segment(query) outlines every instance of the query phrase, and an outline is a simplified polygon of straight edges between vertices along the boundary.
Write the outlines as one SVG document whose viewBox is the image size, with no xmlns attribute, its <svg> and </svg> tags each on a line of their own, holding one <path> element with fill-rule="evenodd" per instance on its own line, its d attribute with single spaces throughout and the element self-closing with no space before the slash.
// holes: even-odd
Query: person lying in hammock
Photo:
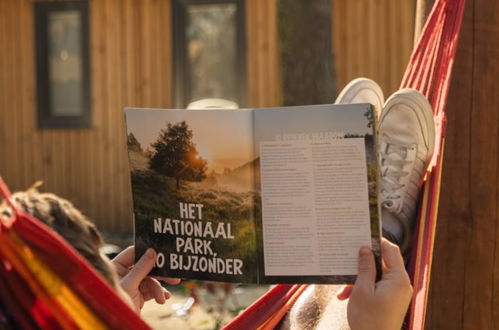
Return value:
<svg viewBox="0 0 499 330">
<path fill-rule="evenodd" d="M 435 129 L 431 105 L 423 95 L 417 91 L 409 89 L 403 89 L 396 92 L 385 102 L 381 88 L 372 80 L 365 78 L 358 78 L 349 83 L 338 96 L 335 103 L 345 104 L 354 103 L 369 103 L 374 104 L 378 121 L 380 184 L 380 201 L 383 236 L 394 244 L 389 243 L 385 238 L 382 243 L 382 255 L 384 260 L 383 279 L 374 285 L 374 261 L 366 261 L 362 253 L 359 257 L 359 276 L 353 288 L 334 285 L 311 285 L 299 298 L 281 324 L 281 329 L 365 329 L 400 329 L 411 298 L 412 290 L 400 253 L 407 259 L 412 241 L 413 230 L 417 216 L 417 207 L 424 176 L 433 154 L 435 137 Z"/>
<path fill-rule="evenodd" d="M 361 248 L 359 255 L 359 275 L 355 286 L 340 289 L 336 286 L 311 286 L 300 298 L 282 324 L 282 328 L 306 329 L 331 328 L 341 329 L 345 326 L 354 329 L 396 329 L 400 327 L 411 296 L 411 287 L 399 248 L 383 239 L 382 248 L 385 270 L 382 280 L 375 285 L 374 259 L 369 248 Z M 421 179 L 425 172 L 433 148 L 431 136 L 434 132 L 425 113 L 427 101 L 415 91 L 403 90 L 394 94 L 386 103 L 380 116 L 380 143 L 381 186 L 383 233 L 407 254 L 414 220 Z M 104 243 L 95 226 L 68 201 L 49 193 L 38 193 L 35 187 L 25 192 L 14 193 L 13 199 L 23 210 L 31 214 L 55 230 L 95 267 L 116 290 L 118 294 L 139 313 L 146 300 L 154 299 L 161 304 L 171 296 L 157 280 L 147 276 L 154 265 L 156 252 L 150 248 L 134 265 L 134 247 L 129 247 L 111 261 L 98 250 Z M 383 99 L 379 88 L 372 80 L 360 79 L 351 83 L 339 97 L 336 103 L 371 102 L 380 110 Z M 179 283 L 180 279 L 160 278 L 170 284 Z M 350 297 L 346 312 L 346 305 L 338 302 Z M 1 205 L 0 215 L 9 209 Z"/>
<path fill-rule="evenodd" d="M 13 194 L 12 199 L 22 210 L 29 213 L 59 234 L 102 275 L 105 280 L 116 290 L 117 294 L 139 314 L 145 302 L 154 298 L 157 303 L 162 304 L 172 295 L 160 285 L 158 279 L 170 284 L 178 284 L 181 279 L 167 278 L 154 278 L 147 276 L 155 264 L 156 252 L 152 249 L 148 249 L 142 257 L 135 263 L 134 247 L 130 246 L 119 254 L 112 260 L 99 251 L 103 244 L 103 239 L 94 224 L 90 221 L 70 202 L 51 193 L 41 193 L 37 191 L 36 185 L 24 192 L 17 192 Z M 8 218 L 11 209 L 3 202 L 0 206 L 0 215 Z"/>
<path fill-rule="evenodd" d="M 68 201 L 50 193 L 39 193 L 35 186 L 24 192 L 13 193 L 12 200 L 23 210 L 29 213 L 57 232 L 81 254 L 104 278 L 116 291 L 118 295 L 139 313 L 146 301 L 152 299 L 162 305 L 171 294 L 161 286 L 158 280 L 147 276 L 155 264 L 156 252 L 150 248 L 135 264 L 133 246 L 127 248 L 110 261 L 99 249 L 103 244 L 102 238 L 95 225 Z M 401 323 L 411 296 L 411 287 L 398 246 L 383 240 L 382 245 L 383 258 L 388 269 L 385 273 L 383 279 L 375 285 L 375 272 L 374 257 L 370 248 L 364 247 L 359 250 L 359 275 L 354 289 L 347 288 L 339 295 L 345 298 L 351 296 L 347 314 L 342 314 L 342 309 L 330 308 L 323 311 L 321 319 L 313 315 L 323 329 L 331 329 L 330 320 L 338 320 L 335 326 L 346 324 L 345 315 L 348 315 L 348 323 L 351 329 L 397 329 L 393 326 Z M 297 311 L 317 311 L 317 306 L 323 304 L 324 299 L 330 300 L 329 291 L 319 290 L 319 298 L 307 293 L 296 303 L 300 305 Z M 11 210 L 4 202 L 0 207 L 0 215 L 8 217 Z M 159 278 L 170 284 L 177 284 L 181 280 L 169 278 Z M 301 321 L 308 320 L 310 325 L 315 324 L 302 315 L 297 315 Z M 309 329 L 305 325 L 296 329 Z M 333 288 L 336 286 L 319 286 Z"/>
</svg>

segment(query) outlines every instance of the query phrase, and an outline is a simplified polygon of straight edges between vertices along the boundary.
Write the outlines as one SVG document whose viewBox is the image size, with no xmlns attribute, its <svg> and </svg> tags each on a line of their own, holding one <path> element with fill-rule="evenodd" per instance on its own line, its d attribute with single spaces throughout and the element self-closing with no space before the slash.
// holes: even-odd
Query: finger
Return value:
<svg viewBox="0 0 499 330">
<path fill-rule="evenodd" d="M 361 290 L 370 293 L 374 292 L 376 272 L 376 269 L 374 260 L 374 256 L 371 249 L 368 247 L 364 246 L 359 249 L 358 268 L 358 274 L 352 293 Z"/>
<path fill-rule="evenodd" d="M 157 276 L 153 276 L 151 277 L 157 280 L 165 282 L 172 285 L 178 284 L 182 281 L 181 280 L 180 278 L 173 278 Z"/>
<path fill-rule="evenodd" d="M 133 267 L 127 275 L 122 279 L 121 284 L 125 290 L 133 290 L 134 288 L 138 288 L 141 283 L 155 265 L 156 253 L 153 249 L 149 248 L 146 252 L 138 261 Z"/>
<path fill-rule="evenodd" d="M 159 304 L 163 304 L 165 302 L 163 290 L 159 284 L 160 283 L 155 283 L 153 279 L 149 277 L 147 277 L 140 283 L 139 288 L 140 293 L 145 301 L 152 300 L 150 299 L 155 299 Z"/>
<path fill-rule="evenodd" d="M 166 300 L 164 292 L 165 290 L 158 281 L 150 277 L 148 277 L 142 282 L 145 283 L 147 288 L 147 292 L 148 292 L 153 296 L 157 303 L 161 304 L 165 303 Z"/>
<path fill-rule="evenodd" d="M 163 294 L 164 299 L 163 301 L 165 302 L 158 302 L 158 300 L 156 300 L 156 297 L 150 293 L 146 292 L 143 296 L 144 301 L 148 301 L 152 299 L 154 299 L 160 304 L 162 304 L 167 301 L 166 300 L 170 299 L 172 295 L 171 294 L 168 290 L 164 289 Z"/>
<path fill-rule="evenodd" d="M 155 299 L 157 303 L 163 304 L 166 300 L 170 298 L 171 294 L 167 290 L 163 288 L 159 282 L 151 277 L 146 277 L 139 286 L 140 293 L 146 302 L 147 300 Z"/>
<path fill-rule="evenodd" d="M 383 238 L 381 245 L 383 260 L 386 266 L 387 270 L 405 270 L 404 262 L 399 247 L 396 245 Z"/>
<path fill-rule="evenodd" d="M 341 291 L 337 294 L 337 298 L 340 300 L 345 300 L 349 298 L 352 292 L 353 288 L 353 286 L 351 285 L 347 285 L 343 287 Z"/>
<path fill-rule="evenodd" d="M 155 299 L 156 298 L 155 294 L 156 294 L 154 290 L 152 288 L 151 289 L 148 281 L 150 277 L 146 277 L 140 284 L 138 287 L 138 294 L 145 300 L 143 301 L 147 301 L 151 299 Z"/>
<path fill-rule="evenodd" d="M 112 260 L 113 263 L 118 265 L 122 267 L 128 268 L 134 265 L 135 259 L 134 261 L 135 255 L 135 248 L 134 246 L 130 246 L 121 252 L 114 258 Z"/>
<path fill-rule="evenodd" d="M 151 293 L 147 292 L 142 295 L 144 301 L 148 301 L 155 298 L 153 296 Z"/>
</svg>

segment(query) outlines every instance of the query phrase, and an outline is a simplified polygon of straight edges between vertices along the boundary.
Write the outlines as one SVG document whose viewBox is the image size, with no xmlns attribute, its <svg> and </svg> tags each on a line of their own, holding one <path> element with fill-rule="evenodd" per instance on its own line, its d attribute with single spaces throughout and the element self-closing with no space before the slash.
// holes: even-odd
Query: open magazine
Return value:
<svg viewBox="0 0 499 330">
<path fill-rule="evenodd" d="M 227 110 L 221 109 L 185 110 L 129 108 L 125 109 L 134 208 L 136 256 L 141 256 L 147 248 L 153 247 L 158 253 L 153 275 L 217 281 L 254 283 L 353 283 L 356 277 L 359 246 L 371 246 L 380 266 L 380 227 L 377 197 L 377 173 L 375 117 L 370 104 L 323 105 L 276 108 Z"/>
</svg>

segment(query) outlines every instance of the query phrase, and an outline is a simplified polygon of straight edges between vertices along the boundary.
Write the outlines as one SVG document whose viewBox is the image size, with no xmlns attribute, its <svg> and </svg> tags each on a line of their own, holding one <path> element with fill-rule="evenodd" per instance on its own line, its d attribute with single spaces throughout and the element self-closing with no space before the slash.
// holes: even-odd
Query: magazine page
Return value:
<svg viewBox="0 0 499 330">
<path fill-rule="evenodd" d="M 126 109 L 126 117 L 135 221 L 135 237 L 136 255 L 141 256 L 147 248 L 153 247 L 159 254 L 152 275 L 208 280 L 257 283 L 256 241 L 253 214 L 254 200 L 260 198 L 254 188 L 253 174 L 256 162 L 253 151 L 252 114 L 250 110 L 182 110 Z"/>
<path fill-rule="evenodd" d="M 255 208 L 255 219 L 260 229 L 258 239 L 263 248 L 261 255 L 260 283 L 353 283 L 357 273 L 358 248 L 363 245 L 372 246 L 379 263 L 380 229 L 377 203 L 376 170 L 377 165 L 374 138 L 374 120 L 372 106 L 368 104 L 332 105 L 308 106 L 255 110 L 255 152 L 260 162 L 260 171 L 254 175 L 261 191 L 261 208 Z"/>
</svg>

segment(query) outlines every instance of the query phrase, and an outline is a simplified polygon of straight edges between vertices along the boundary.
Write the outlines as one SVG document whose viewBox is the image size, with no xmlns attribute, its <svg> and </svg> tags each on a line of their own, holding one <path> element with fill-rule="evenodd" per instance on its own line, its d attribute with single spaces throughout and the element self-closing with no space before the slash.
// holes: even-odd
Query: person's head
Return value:
<svg viewBox="0 0 499 330">
<path fill-rule="evenodd" d="M 90 221 L 70 202 L 51 193 L 40 193 L 37 189 L 38 184 L 36 184 L 25 192 L 17 192 L 12 195 L 12 199 L 17 206 L 24 211 L 30 214 L 51 228 L 61 236 L 82 256 L 100 273 L 109 284 L 117 290 L 118 294 L 128 302 L 128 296 L 124 296 L 118 280 L 115 268 L 107 257 L 99 251 L 103 245 L 103 241 L 102 237 L 94 224 Z M 0 216 L 5 217 L 10 217 L 12 210 L 4 200 L 0 205 Z"/>
</svg>

